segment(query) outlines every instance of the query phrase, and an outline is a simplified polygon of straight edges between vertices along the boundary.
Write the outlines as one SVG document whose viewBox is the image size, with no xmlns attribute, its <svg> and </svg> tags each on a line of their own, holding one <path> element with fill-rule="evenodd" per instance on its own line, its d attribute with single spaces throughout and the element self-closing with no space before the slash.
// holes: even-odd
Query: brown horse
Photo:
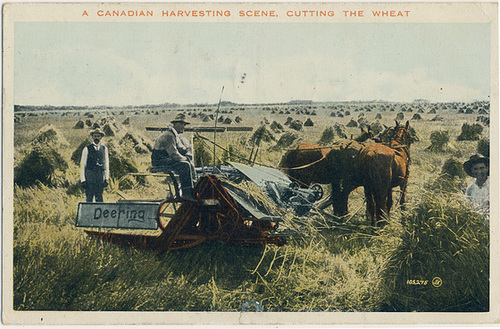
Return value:
<svg viewBox="0 0 500 329">
<path fill-rule="evenodd" d="M 366 130 L 362 127 L 360 128 L 362 133 L 358 137 L 354 138 L 355 141 L 360 142 L 364 142 L 370 139 L 374 139 L 374 135 L 372 131 L 370 126 L 368 126 Z"/>
<path fill-rule="evenodd" d="M 327 157 L 332 148 L 310 143 L 305 143 L 287 151 L 283 156 L 279 164 L 280 170 L 289 176 L 296 183 L 303 187 L 308 187 L 312 183 L 327 184 L 330 180 L 327 166 L 328 162 Z"/>
<path fill-rule="evenodd" d="M 367 205 L 367 215 L 372 221 L 373 226 L 379 222 L 382 226 L 388 218 L 393 203 L 392 192 L 393 188 L 399 186 L 402 192 L 400 204 L 404 205 L 406 194 L 406 189 L 408 182 L 410 158 L 410 149 L 409 120 L 404 127 L 397 122 L 389 145 L 377 143 L 367 145 L 360 153 L 359 160 L 359 168 L 365 193 Z"/>
<path fill-rule="evenodd" d="M 332 204 L 334 210 L 334 214 L 338 216 L 343 216 L 347 215 L 349 211 L 348 206 L 349 195 L 353 190 L 362 185 L 362 182 L 358 165 L 358 158 L 361 151 L 368 144 L 351 140 L 344 140 L 334 145 L 328 156 L 328 168 L 330 176 L 331 193 L 329 199 L 319 205 L 319 208 L 325 208 Z"/>
<path fill-rule="evenodd" d="M 312 183 L 327 184 L 331 184 L 331 194 L 328 199 L 320 204 L 318 208 L 325 208 L 332 204 L 336 216 L 345 216 L 348 212 L 348 198 L 350 194 L 356 187 L 361 186 L 361 178 L 359 174 L 358 165 L 358 157 L 361 150 L 366 144 L 351 140 L 343 140 L 329 147 L 323 147 L 313 144 L 303 144 L 286 152 L 282 158 L 280 164 L 280 169 L 286 174 L 301 185 L 307 187 Z"/>
</svg>

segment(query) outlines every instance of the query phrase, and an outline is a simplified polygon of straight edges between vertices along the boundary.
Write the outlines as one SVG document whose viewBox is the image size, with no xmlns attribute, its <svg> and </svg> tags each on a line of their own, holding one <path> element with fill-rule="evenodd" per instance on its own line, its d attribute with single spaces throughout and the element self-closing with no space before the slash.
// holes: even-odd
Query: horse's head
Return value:
<svg viewBox="0 0 500 329">
<path fill-rule="evenodd" d="M 394 130 L 392 138 L 391 145 L 400 145 L 409 146 L 411 142 L 410 137 L 409 128 L 410 128 L 408 120 L 405 125 L 400 125 L 398 121 L 396 121 L 396 125 L 394 128 Z"/>
<path fill-rule="evenodd" d="M 384 126 L 384 130 L 375 138 L 374 138 L 377 142 L 385 144 L 391 144 L 389 143 L 393 140 L 394 132 L 395 127 L 387 127 L 385 124 Z"/>
<path fill-rule="evenodd" d="M 362 133 L 361 134 L 361 135 L 356 138 L 355 141 L 359 142 L 363 142 L 369 139 L 373 139 L 374 137 L 374 135 L 372 131 L 370 126 L 368 124 L 366 131 L 363 126 L 360 128 Z"/>
</svg>

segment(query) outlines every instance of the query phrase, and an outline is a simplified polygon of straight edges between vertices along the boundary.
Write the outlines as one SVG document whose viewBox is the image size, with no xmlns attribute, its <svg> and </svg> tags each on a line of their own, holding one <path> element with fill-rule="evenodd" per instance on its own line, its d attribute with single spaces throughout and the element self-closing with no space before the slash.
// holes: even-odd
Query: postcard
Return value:
<svg viewBox="0 0 500 329">
<path fill-rule="evenodd" d="M 451 324 L 491 324 L 499 322 L 499 227 L 498 4 L 494 2 L 378 2 L 227 2 L 89 3 L 7 3 L 3 5 L 2 322 L 9 325 L 226 325 L 293 326 Z"/>
</svg>

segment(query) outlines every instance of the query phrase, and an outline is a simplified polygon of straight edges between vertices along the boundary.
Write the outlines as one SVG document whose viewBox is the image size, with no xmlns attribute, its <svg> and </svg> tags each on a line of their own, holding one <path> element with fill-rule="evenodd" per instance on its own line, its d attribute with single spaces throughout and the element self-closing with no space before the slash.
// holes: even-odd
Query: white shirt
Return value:
<svg viewBox="0 0 500 329">
<path fill-rule="evenodd" d="M 472 182 L 466 189 L 466 196 L 469 203 L 480 211 L 486 214 L 489 213 L 489 177 L 481 188 L 477 185 L 477 181 L 476 177 Z"/>
<path fill-rule="evenodd" d="M 81 175 L 80 179 L 82 183 L 86 181 L 85 176 L 85 168 L 87 163 L 88 151 L 87 147 L 84 147 L 80 163 L 81 169 Z M 106 148 L 104 162 L 104 179 L 109 181 L 110 172 L 109 167 L 109 158 L 108 153 Z M 103 148 L 103 143 L 99 143 L 99 145 L 96 145 L 93 141 L 92 144 L 96 150 L 97 151 L 99 151 L 102 146 Z"/>
</svg>

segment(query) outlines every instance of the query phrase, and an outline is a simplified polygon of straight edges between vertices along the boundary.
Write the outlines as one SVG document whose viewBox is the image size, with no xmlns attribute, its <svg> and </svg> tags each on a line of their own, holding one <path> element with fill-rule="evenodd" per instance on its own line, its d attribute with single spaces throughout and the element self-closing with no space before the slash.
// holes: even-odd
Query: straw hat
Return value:
<svg viewBox="0 0 500 329">
<path fill-rule="evenodd" d="M 90 134 L 91 136 L 95 134 L 100 134 L 102 138 L 103 137 L 105 136 L 105 133 L 98 128 L 90 132 Z"/>
<path fill-rule="evenodd" d="M 178 113 L 171 122 L 171 123 L 180 122 L 186 124 L 190 124 L 190 122 L 186 121 L 186 115 L 182 113 Z"/>
<path fill-rule="evenodd" d="M 466 161 L 463 165 L 465 171 L 469 176 L 474 177 L 472 174 L 472 167 L 476 164 L 480 163 L 484 163 L 488 168 L 489 166 L 489 158 L 481 155 L 476 154 L 471 156 L 469 160 Z"/>
</svg>

